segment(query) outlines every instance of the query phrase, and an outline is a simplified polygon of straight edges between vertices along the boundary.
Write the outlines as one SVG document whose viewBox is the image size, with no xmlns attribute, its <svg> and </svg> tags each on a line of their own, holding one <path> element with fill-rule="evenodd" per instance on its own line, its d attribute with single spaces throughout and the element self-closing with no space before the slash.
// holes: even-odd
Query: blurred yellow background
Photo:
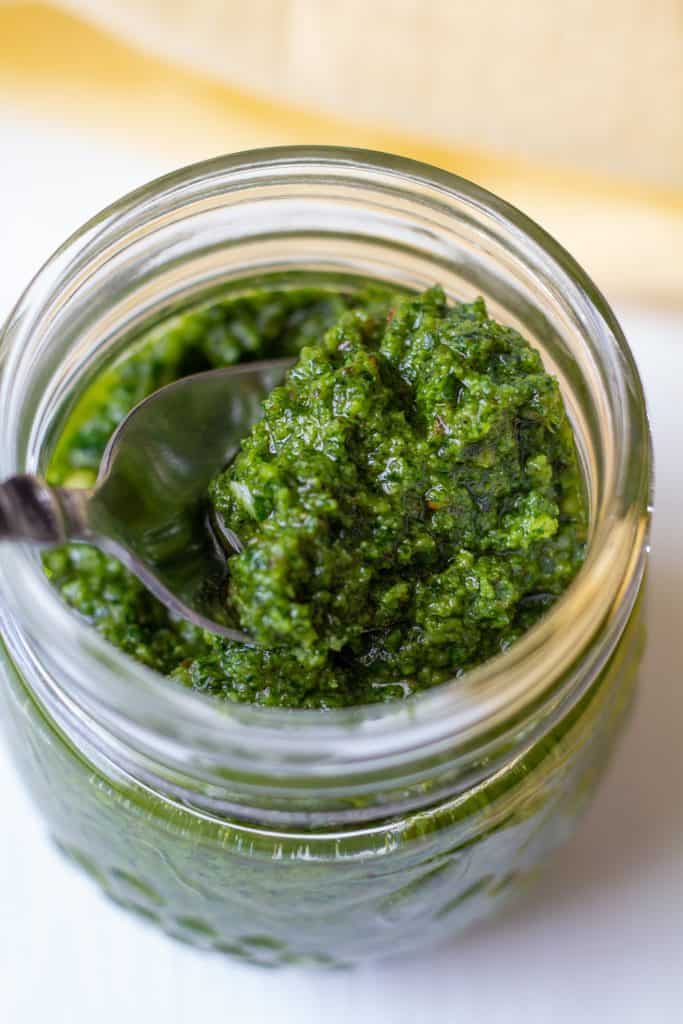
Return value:
<svg viewBox="0 0 683 1024">
<path fill-rule="evenodd" d="M 254 15 L 283 4 L 281 0 L 259 0 L 250 15 L 233 13 L 253 6 L 230 2 L 221 6 L 223 20 L 207 17 L 207 5 L 216 9 L 216 0 L 106 4 L 98 0 L 63 0 L 89 17 L 42 5 L 0 2 L 0 103 L 17 111 L 45 115 L 106 139 L 126 138 L 127 143 L 155 150 L 179 165 L 225 152 L 266 145 L 324 143 L 388 150 L 440 165 L 476 181 L 524 209 L 568 247 L 610 296 L 683 307 L 683 6 L 676 0 L 618 0 L 623 15 L 640 10 L 652 36 L 643 39 L 637 24 L 613 37 L 629 60 L 631 44 L 641 42 L 643 84 L 631 67 L 623 84 L 639 95 L 630 121 L 611 110 L 606 139 L 583 131 L 581 125 L 549 126 L 533 97 L 514 103 L 518 131 L 510 138 L 508 118 L 497 134 L 488 109 L 496 94 L 475 87 L 468 102 L 482 104 L 479 138 L 476 119 L 465 120 L 456 146 L 441 108 L 431 108 L 428 96 L 415 95 L 416 108 L 408 118 L 405 102 L 381 92 L 392 88 L 391 80 L 377 81 L 378 101 L 360 108 L 353 69 L 330 65 L 325 94 L 319 88 L 332 39 L 310 30 L 298 44 L 301 62 L 311 53 L 310 94 L 302 89 L 298 63 L 288 78 L 271 74 L 273 98 L 267 98 L 275 25 Z M 263 38 L 263 66 L 249 76 L 243 67 L 235 69 L 235 82 L 251 78 L 251 92 L 231 84 L 231 61 L 217 64 L 221 36 L 207 36 L 206 61 L 202 61 L 195 38 L 182 39 L 183 21 L 193 9 L 202 15 L 205 32 L 222 29 L 228 7 L 234 18 L 228 55 L 244 40 L 253 63 Z M 396 76 L 396 59 L 385 59 L 395 42 L 405 45 L 406 19 L 386 24 L 384 50 L 377 53 L 376 64 Z M 610 63 L 594 67 L 596 98 L 614 104 L 620 100 L 602 82 Z M 583 100 L 563 90 L 557 92 L 558 115 L 575 102 L 577 118 L 583 117 Z M 528 32 L 521 31 L 519 46 L 537 46 L 543 25 L 530 20 Z M 359 53 L 368 61 L 368 34 L 378 26 L 358 24 Z M 603 8 L 616 9 L 612 0 L 604 0 L 594 31 L 609 30 Z M 575 73 L 584 77 L 592 72 L 577 48 Z M 651 67 L 655 42 L 662 78 L 654 81 Z M 656 113 L 650 126 L 644 106 L 649 89 Z M 484 37 L 482 53 L 493 67 L 497 56 Z M 416 4 L 396 0 L 397 12 L 415 13 Z M 459 48 L 471 43 L 448 40 L 454 62 Z M 540 10 L 537 0 L 527 0 L 519 6 Z M 567 59 L 564 42 L 552 59 Z M 431 62 L 434 54 L 419 49 L 420 60 Z M 327 31 L 337 23 L 329 18 L 317 27 Z M 91 23 L 93 14 L 113 29 Z M 332 94 L 336 74 L 340 95 Z M 405 74 L 420 75 L 411 64 Z M 552 105 L 553 80 L 547 79 Z M 345 93 L 343 81 L 354 81 Z M 387 116 L 376 111 L 384 103 Z"/>
</svg>

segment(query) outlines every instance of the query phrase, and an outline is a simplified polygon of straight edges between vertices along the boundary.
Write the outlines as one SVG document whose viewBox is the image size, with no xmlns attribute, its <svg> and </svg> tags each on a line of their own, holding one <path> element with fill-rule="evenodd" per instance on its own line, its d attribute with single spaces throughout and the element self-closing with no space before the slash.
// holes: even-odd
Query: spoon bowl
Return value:
<svg viewBox="0 0 683 1024">
<path fill-rule="evenodd" d="M 246 364 L 193 375 L 163 387 L 139 403 L 120 424 L 107 445 L 94 488 L 79 490 L 51 487 L 35 475 L 14 476 L 0 485 L 0 539 L 30 542 L 49 547 L 72 541 L 86 542 L 119 559 L 172 612 L 202 628 L 232 640 L 250 644 L 254 641 L 237 627 L 220 596 L 226 573 L 227 552 L 223 541 L 240 551 L 241 545 L 227 523 L 217 532 L 210 518 L 207 493 L 210 481 L 234 458 L 245 435 L 261 415 L 263 399 L 279 384 L 295 360 L 287 358 Z"/>
</svg>

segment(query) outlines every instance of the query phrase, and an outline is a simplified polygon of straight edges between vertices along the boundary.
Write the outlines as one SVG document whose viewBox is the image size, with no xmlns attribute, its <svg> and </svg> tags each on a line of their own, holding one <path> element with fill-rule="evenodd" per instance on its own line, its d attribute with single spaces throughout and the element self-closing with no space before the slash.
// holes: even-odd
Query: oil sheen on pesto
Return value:
<svg viewBox="0 0 683 1024">
<path fill-rule="evenodd" d="M 483 301 L 450 304 L 439 287 L 410 297 L 375 288 L 354 294 L 300 288 L 260 291 L 191 311 L 153 329 L 137 352 L 104 374 L 82 398 L 58 447 L 51 474 L 52 483 L 90 484 L 111 431 L 135 403 L 156 388 L 187 373 L 255 358 L 298 353 L 297 364 L 264 404 L 264 416 L 244 440 L 238 457 L 212 482 L 210 499 L 219 514 L 242 539 L 244 551 L 231 557 L 220 599 L 258 644 L 249 648 L 203 633 L 171 616 L 120 564 L 89 547 L 74 544 L 46 556 L 46 569 L 65 599 L 112 642 L 138 659 L 196 689 L 234 700 L 291 707 L 333 707 L 400 698 L 454 676 L 506 649 L 557 599 L 580 567 L 585 543 L 585 508 L 573 437 L 556 380 L 545 371 L 539 354 L 516 331 L 489 318 Z"/>
</svg>

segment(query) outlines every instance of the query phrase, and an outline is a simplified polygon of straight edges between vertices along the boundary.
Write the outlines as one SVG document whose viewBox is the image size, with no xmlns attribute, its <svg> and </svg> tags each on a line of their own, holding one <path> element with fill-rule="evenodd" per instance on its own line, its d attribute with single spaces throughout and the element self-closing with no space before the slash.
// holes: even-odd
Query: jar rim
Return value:
<svg viewBox="0 0 683 1024">
<path fill-rule="evenodd" d="M 182 724 L 182 745 L 219 757 L 229 745 L 252 752 L 261 745 L 283 763 L 295 760 L 303 776 L 334 775 L 357 763 L 385 764 L 395 756 L 469 746 L 524 719 L 552 695 L 557 701 L 577 683 L 576 656 L 587 648 L 597 629 L 611 628 L 618 637 L 633 604 L 643 570 L 647 536 L 652 465 L 651 443 L 641 382 L 630 349 L 606 300 L 580 266 L 553 238 L 520 211 L 480 187 L 456 175 L 407 158 L 358 149 L 296 146 L 245 151 L 191 165 L 155 180 L 113 203 L 74 233 L 40 269 L 10 315 L 3 334 L 12 341 L 1 357 L 0 415 L 7 430 L 13 378 L 20 368 L 23 348 L 38 319 L 59 290 L 76 285 L 78 276 L 116 238 L 120 240 L 147 216 L 190 200 L 200 187 L 240 187 L 239 175 L 249 172 L 252 181 L 277 173 L 309 179 L 317 174 L 382 174 L 448 203 L 450 196 L 489 213 L 530 247 L 540 249 L 555 278 L 610 353 L 610 381 L 614 401 L 621 404 L 620 434 L 611 489 L 598 513 L 586 561 L 569 588 L 542 619 L 505 652 L 454 679 L 400 701 L 320 712 L 223 703 L 186 689 L 126 656 L 70 611 L 47 580 L 33 551 L 5 544 L 0 557 L 0 590 L 20 625 L 34 635 L 50 635 L 57 663 L 69 665 L 76 648 L 82 661 L 78 679 L 91 709 L 96 702 L 108 727 L 120 733 L 126 720 L 144 723 L 172 740 Z M 3 451 L 0 477 L 25 470 Z"/>
</svg>

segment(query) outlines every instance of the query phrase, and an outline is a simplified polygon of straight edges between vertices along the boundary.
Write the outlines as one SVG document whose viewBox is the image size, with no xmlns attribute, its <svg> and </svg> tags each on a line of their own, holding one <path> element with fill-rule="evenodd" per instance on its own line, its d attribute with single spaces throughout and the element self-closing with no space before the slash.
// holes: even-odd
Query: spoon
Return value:
<svg viewBox="0 0 683 1024">
<path fill-rule="evenodd" d="M 114 432 L 103 455 L 95 485 L 90 489 L 54 488 L 35 475 L 17 475 L 0 484 L 0 540 L 21 541 L 51 547 L 70 541 L 86 542 L 119 559 L 168 609 L 203 629 L 246 644 L 254 641 L 234 626 L 219 595 L 219 584 L 225 576 L 226 545 L 238 551 L 243 547 L 227 524 L 209 519 L 207 492 L 210 481 L 233 459 L 244 436 L 261 415 L 263 398 L 282 381 L 295 359 L 287 358 L 247 364 L 195 374 L 163 387 L 136 405 Z"/>
</svg>

